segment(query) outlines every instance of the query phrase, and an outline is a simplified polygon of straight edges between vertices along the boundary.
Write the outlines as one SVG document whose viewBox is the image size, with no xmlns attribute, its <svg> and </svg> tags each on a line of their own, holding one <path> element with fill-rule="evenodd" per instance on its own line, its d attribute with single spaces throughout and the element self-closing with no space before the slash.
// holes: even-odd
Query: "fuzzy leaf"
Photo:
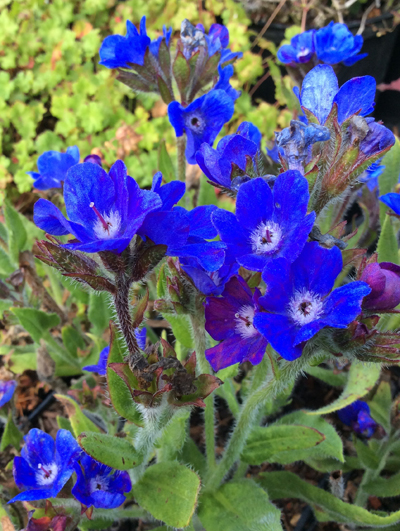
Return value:
<svg viewBox="0 0 400 531">
<path fill-rule="evenodd" d="M 385 479 L 381 477 L 375 478 L 371 481 L 366 483 L 363 488 L 369 494 L 373 496 L 382 497 L 392 497 L 400 495 L 400 472 L 391 477 Z"/>
<path fill-rule="evenodd" d="M 182 95 L 182 99 L 185 99 L 184 96 L 186 93 L 188 86 L 189 79 L 190 75 L 190 68 L 188 62 L 181 51 L 179 51 L 176 56 L 175 60 L 172 67 L 174 77 L 181 95 Z"/>
<path fill-rule="evenodd" d="M 133 309 L 132 316 L 132 326 L 136 329 L 142 323 L 144 316 L 144 314 L 148 305 L 149 297 L 149 290 L 147 287 L 145 295 L 140 299 L 137 302 Z"/>
<path fill-rule="evenodd" d="M 310 367 L 306 369 L 306 372 L 312 376 L 319 379 L 328 384 L 334 386 L 339 386 L 341 387 L 345 385 L 347 381 L 347 374 L 345 373 L 334 374 L 333 370 L 323 368 L 319 366 L 314 367 Z"/>
<path fill-rule="evenodd" d="M 364 468 L 375 470 L 379 467 L 380 460 L 377 454 L 362 440 L 355 436 L 354 439 L 354 445 L 359 459 Z"/>
<path fill-rule="evenodd" d="M 69 397 L 64 395 L 60 395 L 56 394 L 55 397 L 64 407 L 72 426 L 74 436 L 77 437 L 83 432 L 86 431 L 100 433 L 100 429 L 82 412 L 78 404 L 73 399 Z"/>
<path fill-rule="evenodd" d="M 12 311 L 16 316 L 22 326 L 31 336 L 36 343 L 39 343 L 47 331 L 59 325 L 60 321 L 59 316 L 54 313 L 49 313 L 31 308 L 12 308 Z"/>
<path fill-rule="evenodd" d="M 199 513 L 199 517 L 204 528 L 208 531 L 282 531 L 282 527 L 280 521 L 280 511 L 270 502 L 266 493 L 251 480 L 246 479 L 236 482 L 231 481 L 224 485 L 215 492 L 203 494 L 200 499 Z"/>
<path fill-rule="evenodd" d="M 271 499 L 292 498 L 300 499 L 313 506 L 317 506 L 327 514 L 331 521 L 338 523 L 353 524 L 374 528 L 382 528 L 400 522 L 400 511 L 395 512 L 388 515 L 377 514 L 371 513 L 364 508 L 346 503 L 330 493 L 312 485 L 301 479 L 293 473 L 285 471 L 261 473 L 257 480 L 267 491 Z"/>
<path fill-rule="evenodd" d="M 277 462 L 286 464 L 294 461 L 293 456 L 295 451 L 314 447 L 321 443 L 325 440 L 325 436 L 317 430 L 309 427 L 294 425 L 274 425 L 267 427 L 257 427 L 251 432 L 241 456 L 242 460 L 252 465 L 259 465 L 264 462 Z M 285 454 L 288 454 L 288 462 Z"/>
<path fill-rule="evenodd" d="M 7 421 L 5 425 L 3 434 L 2 435 L 0 443 L 0 452 L 3 452 L 5 448 L 9 445 L 16 449 L 19 449 L 21 440 L 23 435 L 18 429 L 15 424 L 12 418 L 12 413 L 10 409 Z"/>
<path fill-rule="evenodd" d="M 373 398 L 369 403 L 372 418 L 379 424 L 382 425 L 388 435 L 391 430 L 391 403 L 392 401 L 390 384 L 388 382 L 382 381 L 379 386 Z"/>
<path fill-rule="evenodd" d="M 133 487 L 132 492 L 139 505 L 151 513 L 153 517 L 164 522 L 166 525 L 177 528 L 186 527 L 190 522 L 196 506 L 200 485 L 200 480 L 196 473 L 186 467 L 175 462 L 161 462 L 147 468 L 143 476 Z"/>
<path fill-rule="evenodd" d="M 327 414 L 345 407 L 360 398 L 366 395 L 373 387 L 378 380 L 381 368 L 380 365 L 376 364 L 361 363 L 353 362 L 349 371 L 347 384 L 339 398 L 330 404 L 315 411 L 310 411 L 306 413 L 309 415 L 320 415 Z"/>
<path fill-rule="evenodd" d="M 92 457 L 102 463 L 118 470 L 129 470 L 141 464 L 142 458 L 128 439 L 113 436 L 105 434 L 83 433 L 78 436 L 78 442 L 82 449 Z"/>
<path fill-rule="evenodd" d="M 145 276 L 157 266 L 160 261 L 164 258 L 167 250 L 167 246 L 159 244 L 160 245 L 153 245 L 142 252 L 139 256 L 136 262 L 134 271 L 132 275 L 132 280 L 137 282 L 142 281 Z"/>
<path fill-rule="evenodd" d="M 378 258 L 378 262 L 391 262 L 397 264 L 398 262 L 398 248 L 396 236 L 393 228 L 390 216 L 386 215 L 384 219 L 383 226 L 379 238 L 377 246 Z"/>
</svg>

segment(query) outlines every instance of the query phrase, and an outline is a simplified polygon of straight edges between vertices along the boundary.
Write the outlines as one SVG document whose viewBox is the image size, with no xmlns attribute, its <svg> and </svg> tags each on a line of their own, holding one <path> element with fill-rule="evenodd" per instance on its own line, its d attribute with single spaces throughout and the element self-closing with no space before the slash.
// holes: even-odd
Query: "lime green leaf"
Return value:
<svg viewBox="0 0 400 531">
<path fill-rule="evenodd" d="M 187 437 L 187 421 L 190 415 L 190 411 L 183 407 L 182 410 L 177 412 L 164 429 L 156 444 L 157 449 L 157 458 L 158 462 L 163 461 L 171 461 L 177 458 L 184 444 Z"/>
<path fill-rule="evenodd" d="M 12 308 L 12 312 L 15 314 L 23 328 L 30 334 L 35 342 L 39 343 L 47 331 L 59 325 L 60 321 L 59 316 L 54 313 L 49 313 L 31 308 Z"/>
<path fill-rule="evenodd" d="M 388 435 L 391 430 L 391 403 L 392 401 L 390 384 L 388 382 L 382 381 L 379 385 L 375 394 L 373 398 L 369 403 L 372 418 L 379 424 L 382 425 Z"/>
<path fill-rule="evenodd" d="M 159 147 L 158 154 L 158 169 L 162 174 L 166 182 L 170 182 L 176 178 L 175 173 L 174 167 L 169 154 L 166 148 L 165 140 L 162 140 Z"/>
<path fill-rule="evenodd" d="M 15 266 L 11 262 L 9 254 L 1 247 L 0 248 L 0 274 L 3 275 L 9 275 L 15 270 Z"/>
<path fill-rule="evenodd" d="M 280 521 L 280 511 L 270 502 L 266 493 L 252 481 L 247 479 L 237 482 L 228 482 L 215 492 L 208 494 L 206 493 L 200 497 L 199 516 L 201 522 L 207 531 L 282 531 L 282 527 Z"/>
<path fill-rule="evenodd" d="M 391 262 L 397 264 L 398 262 L 398 249 L 396 236 L 393 228 L 390 216 L 386 215 L 384 219 L 383 226 L 379 238 L 377 246 L 378 258 L 378 262 Z"/>
<path fill-rule="evenodd" d="M 55 397 L 64 407 L 72 426 L 74 436 L 77 437 L 83 432 L 93 432 L 100 433 L 100 429 L 82 412 L 79 406 L 73 399 L 69 397 L 64 395 L 60 395 L 56 394 Z"/>
<path fill-rule="evenodd" d="M 110 308 L 109 297 L 108 293 L 105 292 L 97 293 L 91 291 L 89 295 L 89 302 L 88 317 L 90 322 L 93 326 L 96 334 L 101 335 L 104 331 L 109 325 L 110 320 L 112 316 Z"/>
<path fill-rule="evenodd" d="M 318 410 L 307 412 L 310 415 L 321 415 L 333 412 L 342 409 L 356 400 L 366 395 L 373 388 L 379 377 L 381 367 L 377 364 L 373 364 L 353 362 L 349 371 L 348 380 L 346 385 L 340 397 L 332 403 Z"/>
<path fill-rule="evenodd" d="M 200 480 L 196 473 L 186 467 L 175 462 L 163 462 L 148 467 L 143 476 L 133 487 L 132 492 L 139 505 L 151 513 L 153 517 L 164 522 L 167 525 L 178 528 L 187 526 L 191 519 L 195 509 L 200 486 Z"/>
<path fill-rule="evenodd" d="M 66 326 L 62 328 L 62 338 L 64 345 L 73 358 L 78 356 L 78 348 L 82 350 L 85 348 L 85 342 L 83 338 L 80 334 L 77 329 L 72 326 Z"/>
<path fill-rule="evenodd" d="M 5 221 L 9 234 L 9 241 L 8 243 L 9 247 L 10 255 L 13 261 L 18 265 L 19 259 L 19 252 L 23 250 L 27 240 L 27 234 L 23 223 L 18 212 L 12 207 L 9 201 L 5 201 L 4 211 Z"/>
<path fill-rule="evenodd" d="M 92 457 L 102 463 L 118 470 L 128 470 L 135 467 L 141 463 L 141 457 L 135 449 L 128 439 L 111 436 L 111 435 L 95 433 L 81 433 L 78 438 L 78 442 L 82 449 Z"/>
<path fill-rule="evenodd" d="M 354 436 L 354 445 L 359 459 L 364 468 L 375 470 L 379 467 L 380 461 L 379 456 L 365 443 L 360 439 Z"/>
<path fill-rule="evenodd" d="M 331 520 L 337 523 L 353 524 L 375 528 L 382 528 L 400 521 L 400 511 L 385 516 L 372 513 L 360 507 L 346 503 L 328 492 L 318 488 L 301 479 L 293 473 L 285 471 L 261 473 L 257 480 L 267 491 L 271 499 L 292 498 L 298 498 L 309 504 L 314 505 L 325 511 Z"/>
<path fill-rule="evenodd" d="M 324 441 L 325 437 L 322 433 L 313 428 L 295 425 L 274 425 L 267 427 L 258 427 L 251 432 L 241 456 L 242 460 L 253 465 L 259 465 L 264 462 L 277 462 L 286 464 L 294 461 L 293 457 L 296 450 L 302 450 L 314 447 Z M 287 452 L 289 461 L 285 460 Z"/>
<path fill-rule="evenodd" d="M 400 495 L 400 473 L 398 473 L 389 478 L 385 478 L 380 477 L 366 483 L 363 488 L 369 495 L 381 497 L 392 497 Z"/>
<path fill-rule="evenodd" d="M 339 386 L 341 387 L 345 385 L 347 381 L 347 374 L 345 373 L 334 374 L 333 370 L 323 368 L 319 366 L 314 367 L 310 367 L 306 369 L 306 372 L 312 376 L 317 378 L 332 386 Z"/>
<path fill-rule="evenodd" d="M 203 453 L 199 449 L 195 442 L 191 437 L 187 437 L 187 438 L 180 454 L 179 459 L 183 464 L 189 464 L 193 470 L 194 470 L 202 477 L 204 477 L 206 470 L 206 459 Z"/>
<path fill-rule="evenodd" d="M 4 450 L 8 445 L 12 445 L 12 447 L 18 450 L 20 446 L 20 442 L 23 436 L 23 435 L 18 429 L 14 423 L 11 412 L 10 410 L 8 417 L 6 425 L 5 425 L 3 434 L 1 438 L 0 447 L 0 452 L 4 451 Z"/>
<path fill-rule="evenodd" d="M 165 318 L 170 324 L 175 337 L 183 346 L 189 349 L 193 349 L 194 347 L 193 340 L 191 332 L 191 328 L 188 317 L 185 315 L 180 315 L 162 314 Z"/>
<path fill-rule="evenodd" d="M 399 139 L 396 139 L 395 143 L 391 149 L 387 152 L 383 158 L 382 163 L 385 167 L 384 172 L 379 177 L 379 190 L 380 196 L 394 191 L 394 188 L 398 182 L 400 171 L 400 143 Z M 383 226 L 386 213 L 389 208 L 384 204 L 380 202 L 380 216 L 381 226 Z"/>
</svg>

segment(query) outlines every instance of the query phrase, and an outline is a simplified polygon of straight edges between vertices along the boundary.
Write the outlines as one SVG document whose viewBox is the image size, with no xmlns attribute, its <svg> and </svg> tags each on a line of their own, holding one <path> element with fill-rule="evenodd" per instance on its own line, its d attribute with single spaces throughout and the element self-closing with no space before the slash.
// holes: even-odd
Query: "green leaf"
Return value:
<svg viewBox="0 0 400 531">
<path fill-rule="evenodd" d="M 396 236 L 393 228 L 390 216 L 386 215 L 384 220 L 382 229 L 379 238 L 377 246 L 378 258 L 378 262 L 391 262 L 397 264 L 398 262 L 398 248 Z"/>
<path fill-rule="evenodd" d="M 85 433 L 81 433 L 78 438 L 78 442 L 82 449 L 92 457 L 98 461 L 110 467 L 120 470 L 128 470 L 137 466 L 141 463 L 142 459 L 129 440 L 125 438 L 121 438 L 105 434 Z"/>
<path fill-rule="evenodd" d="M 177 340 L 185 347 L 189 349 L 193 349 L 194 345 L 192 336 L 191 332 L 191 328 L 188 317 L 185 315 L 180 315 L 162 314 L 165 318 L 170 324 L 174 335 Z"/>
<path fill-rule="evenodd" d="M 174 167 L 172 161 L 168 152 L 167 152 L 165 140 L 161 140 L 158 152 L 158 169 L 162 174 L 166 182 L 169 182 L 176 179 Z"/>
<path fill-rule="evenodd" d="M 18 450 L 19 450 L 20 446 L 20 442 L 23 436 L 23 435 L 18 429 L 14 423 L 11 412 L 10 410 L 8 417 L 6 425 L 5 425 L 3 434 L 1 438 L 0 447 L 0 452 L 3 452 L 5 448 L 9 445 Z"/>
<path fill-rule="evenodd" d="M 71 398 L 67 396 L 55 394 L 55 397 L 64 407 L 72 426 L 74 436 L 77 437 L 84 432 L 93 432 L 100 433 L 100 429 L 82 412 L 78 404 Z"/>
<path fill-rule="evenodd" d="M 120 416 L 138 425 L 142 425 L 142 417 L 132 398 L 130 390 L 120 377 L 111 369 L 107 366 L 107 383 L 109 395 L 114 408 Z M 121 341 L 118 337 L 115 326 L 111 326 L 110 350 L 107 365 L 114 363 L 123 363 L 124 359 Z"/>
<path fill-rule="evenodd" d="M 27 241 L 27 234 L 23 223 L 18 212 L 13 208 L 9 201 L 5 201 L 4 206 L 4 211 L 5 221 L 9 234 L 9 240 L 8 242 L 10 255 L 13 261 L 17 264 L 19 263 L 19 255 L 20 251 L 24 250 L 24 247 Z"/>
<path fill-rule="evenodd" d="M 379 177 L 379 194 L 383 195 L 394 191 L 394 188 L 398 182 L 400 171 L 400 143 L 399 139 L 396 139 L 395 143 L 391 149 L 387 152 L 383 158 L 382 163 L 385 167 L 384 172 Z M 383 226 L 385 217 L 388 210 L 388 206 L 380 202 L 380 216 L 381 226 Z"/>
<path fill-rule="evenodd" d="M 58 416 L 57 415 L 56 421 L 57 419 L 57 424 L 60 429 L 64 429 L 70 431 L 72 435 L 73 433 L 73 431 L 71 423 L 69 419 L 64 417 Z"/>
<path fill-rule="evenodd" d="M 206 493 L 201 496 L 198 514 L 202 524 L 207 531 L 282 531 L 282 527 L 280 521 L 280 511 L 270 502 L 266 493 L 251 480 L 246 479 L 236 482 L 228 482 L 215 492 L 211 493 Z"/>
<path fill-rule="evenodd" d="M 392 497 L 400 495 L 400 473 L 398 473 L 389 478 L 383 478 L 381 477 L 375 478 L 371 481 L 366 483 L 363 488 L 370 495 L 380 497 Z"/>
<path fill-rule="evenodd" d="M 22 374 L 26 370 L 36 370 L 37 366 L 37 352 L 26 352 L 22 353 L 14 352 L 11 356 L 10 362 L 11 360 L 10 366 L 15 374 Z"/>
<path fill-rule="evenodd" d="M 309 415 L 321 415 L 330 413 L 342 409 L 356 400 L 366 395 L 373 387 L 378 380 L 381 368 L 379 364 L 371 364 L 367 363 L 353 362 L 349 371 L 347 384 L 339 398 L 330 404 L 318 410 L 306 412 Z"/>
<path fill-rule="evenodd" d="M 185 99 L 185 95 L 188 88 L 188 83 L 190 75 L 190 67 L 187 60 L 184 56 L 180 50 L 177 54 L 172 67 L 173 74 L 178 86 L 179 91 L 183 99 Z"/>
<path fill-rule="evenodd" d="M 203 453 L 199 449 L 195 442 L 191 437 L 187 437 L 186 441 L 183 447 L 179 457 L 180 462 L 184 464 L 188 464 L 194 470 L 203 478 L 206 472 L 206 459 Z"/>
<path fill-rule="evenodd" d="M 277 462 L 286 464 L 292 462 L 295 451 L 314 447 L 324 441 L 325 437 L 322 433 L 313 428 L 295 425 L 274 425 L 267 427 L 258 427 L 251 432 L 241 456 L 242 460 L 253 465 L 259 465 L 265 462 Z M 286 459 L 287 454 L 289 461 Z"/>
<path fill-rule="evenodd" d="M 353 524 L 376 528 L 381 528 L 396 523 L 400 521 L 400 511 L 384 516 L 372 513 L 360 507 L 346 503 L 330 493 L 312 485 L 301 479 L 293 473 L 285 471 L 262 473 L 258 476 L 257 480 L 267 491 L 271 499 L 294 498 L 300 499 L 313 506 L 317 506 L 328 514 L 331 520 L 337 523 Z"/>
<path fill-rule="evenodd" d="M 323 368 L 319 366 L 314 367 L 310 367 L 306 369 L 306 372 L 312 376 L 321 380 L 329 385 L 342 387 L 346 384 L 347 380 L 347 374 L 345 373 L 334 374 L 333 370 Z"/>
<path fill-rule="evenodd" d="M 299 460 L 303 460 L 313 466 L 309 461 L 310 457 L 314 459 L 334 458 L 336 463 L 336 469 L 339 465 L 338 461 L 344 463 L 343 444 L 340 437 L 333 426 L 323 418 L 318 416 L 309 416 L 306 411 L 296 411 L 284 416 L 274 424 L 285 425 L 289 424 L 305 426 L 315 429 L 326 437 L 324 440 L 310 451 L 306 450 L 298 450 L 293 453 L 293 461 Z"/>
<path fill-rule="evenodd" d="M 80 334 L 78 330 L 72 326 L 66 326 L 62 328 L 62 337 L 63 343 L 66 348 L 70 354 L 74 357 L 78 357 L 78 348 L 82 350 L 85 348 L 85 342 L 83 338 Z"/>
<path fill-rule="evenodd" d="M 89 300 L 88 317 L 90 322 L 94 328 L 95 334 L 101 335 L 106 329 L 109 325 L 110 320 L 112 317 L 109 300 L 110 300 L 109 294 L 105 292 L 98 293 L 91 291 L 89 295 Z"/>
<path fill-rule="evenodd" d="M 382 381 L 379 385 L 375 394 L 372 400 L 368 403 L 370 407 L 371 416 L 378 424 L 382 425 L 385 430 L 387 434 L 390 434 L 391 428 L 391 403 L 392 401 L 390 384 L 388 382 Z"/>
<path fill-rule="evenodd" d="M 12 308 L 12 312 L 15 314 L 23 328 L 29 333 L 34 341 L 39 344 L 45 333 L 49 330 L 59 325 L 60 321 L 59 316 L 54 313 L 49 313 L 31 308 Z"/>
<path fill-rule="evenodd" d="M 177 458 L 184 444 L 187 437 L 187 421 L 190 415 L 190 410 L 183 408 L 179 411 L 178 411 L 164 429 L 156 444 L 157 449 L 157 462 L 166 461 L 171 461 Z"/>
<path fill-rule="evenodd" d="M 353 439 L 355 450 L 356 448 L 357 456 L 364 468 L 375 470 L 379 467 L 380 460 L 377 454 L 366 444 L 362 440 L 355 436 Z"/>
<path fill-rule="evenodd" d="M 191 519 L 195 509 L 200 486 L 200 480 L 197 474 L 183 465 L 181 465 L 176 462 L 162 462 L 148 467 L 143 476 L 133 487 L 132 492 L 139 505 L 151 513 L 153 517 L 164 522 L 167 525 L 178 528 L 187 526 Z"/>
<path fill-rule="evenodd" d="M 0 275 L 9 275 L 15 270 L 15 266 L 11 262 L 9 254 L 0 246 Z"/>
</svg>

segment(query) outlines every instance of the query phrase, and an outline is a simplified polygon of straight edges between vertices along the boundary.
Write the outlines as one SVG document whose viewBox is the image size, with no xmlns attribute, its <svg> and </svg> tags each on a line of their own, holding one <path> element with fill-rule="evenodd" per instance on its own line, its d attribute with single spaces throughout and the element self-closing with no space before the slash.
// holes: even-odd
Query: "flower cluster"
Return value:
<svg viewBox="0 0 400 531">
<path fill-rule="evenodd" d="M 278 51 L 278 59 L 283 63 L 290 66 L 303 65 L 310 62 L 315 66 L 318 62 L 333 65 L 343 62 L 344 65 L 350 66 L 361 59 L 367 56 L 367 53 L 359 54 L 363 45 L 363 39 L 361 35 L 357 35 L 353 36 L 346 25 L 342 23 L 335 23 L 331 22 L 329 25 L 318 30 L 314 30 L 306 31 L 295 36 L 291 39 L 290 44 L 286 44 L 281 46 Z"/>
<path fill-rule="evenodd" d="M 98 462 L 82 451 L 72 435 L 68 430 L 60 429 L 57 433 L 56 441 L 49 435 L 38 429 L 32 428 L 24 438 L 25 444 L 19 457 L 15 457 L 13 470 L 15 482 L 22 492 L 18 494 L 9 502 L 38 500 L 56 497 L 75 471 L 77 475 L 77 480 L 72 490 L 73 496 L 84 505 L 110 509 L 120 506 L 125 500 L 124 493 L 129 492 L 131 488 L 131 482 L 128 473 L 112 469 Z"/>
</svg>

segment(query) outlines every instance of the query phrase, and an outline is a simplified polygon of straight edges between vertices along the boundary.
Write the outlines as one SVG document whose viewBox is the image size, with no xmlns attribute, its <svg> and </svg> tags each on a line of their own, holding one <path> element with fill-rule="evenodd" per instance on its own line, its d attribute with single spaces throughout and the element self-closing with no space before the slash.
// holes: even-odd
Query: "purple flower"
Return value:
<svg viewBox="0 0 400 531">
<path fill-rule="evenodd" d="M 395 143 L 395 137 L 393 133 L 386 127 L 379 123 L 375 122 L 373 118 L 367 118 L 367 121 L 369 130 L 367 134 L 364 139 L 360 143 L 360 149 L 365 155 L 370 156 L 382 151 L 391 146 Z"/>
<path fill-rule="evenodd" d="M 213 222 L 221 238 L 228 246 L 228 250 L 234 254 L 239 264 L 252 271 L 261 271 L 273 260 L 280 257 L 284 257 L 291 261 L 295 260 L 302 250 L 315 221 L 315 213 L 307 214 L 307 206 L 309 197 L 307 180 L 298 172 L 289 170 L 278 176 L 275 182 L 273 192 L 265 181 L 261 178 L 254 179 L 241 185 L 237 196 L 236 215 L 226 211 L 219 209 L 213 214 Z"/>
<path fill-rule="evenodd" d="M 0 381 L 0 408 L 8 402 L 10 401 L 14 393 L 17 383 L 15 380 L 10 380 L 6 381 Z"/>
<path fill-rule="evenodd" d="M 218 69 L 219 77 L 218 81 L 214 87 L 214 90 L 221 90 L 225 91 L 228 96 L 234 101 L 240 97 L 241 92 L 233 88 L 230 83 L 230 79 L 234 73 L 234 67 L 230 64 L 222 68 L 219 64 Z"/>
<path fill-rule="evenodd" d="M 90 372 L 95 372 L 102 376 L 105 376 L 107 371 L 107 363 L 109 352 L 110 346 L 106 346 L 100 353 L 98 363 L 95 365 L 84 366 L 82 369 Z M 143 328 L 142 330 L 136 329 L 135 331 L 135 335 L 140 349 L 143 351 L 146 345 L 146 341 L 147 329 Z"/>
<path fill-rule="evenodd" d="M 258 300 L 261 294 L 257 287 L 253 295 L 246 283 L 241 277 L 234 276 L 227 283 L 221 297 L 207 297 L 205 305 L 206 329 L 213 339 L 221 341 L 218 345 L 206 350 L 206 357 L 214 370 L 218 371 L 231 365 L 249 360 L 254 366 L 261 362 L 268 342 L 257 330 L 253 325 L 253 320 L 259 309 Z"/>
<path fill-rule="evenodd" d="M 198 267 L 210 273 L 219 270 L 224 263 L 226 246 L 223 242 L 217 241 L 206 241 L 217 237 L 217 232 L 211 220 L 213 214 L 218 208 L 213 205 L 195 207 L 192 211 L 187 211 L 181 207 L 174 207 L 184 213 L 189 221 L 190 229 L 188 237 L 185 245 L 178 245 L 169 247 L 166 255 L 176 257 L 184 261 L 189 260 L 192 264 L 194 259 Z"/>
<path fill-rule="evenodd" d="M 394 264 L 389 262 L 383 262 L 381 263 L 374 263 L 368 264 L 361 275 L 360 280 L 365 282 L 370 286 L 371 290 L 370 294 L 365 297 L 362 304 L 363 309 L 372 311 L 387 310 L 394 309 L 400 302 L 400 266 Z"/>
<path fill-rule="evenodd" d="M 315 52 L 314 38 L 315 34 L 315 29 L 298 34 L 291 39 L 290 44 L 287 44 L 280 47 L 277 54 L 278 58 L 282 63 L 291 65 L 306 63 L 311 60 Z"/>
<path fill-rule="evenodd" d="M 325 124 L 327 118 L 331 111 L 334 104 L 336 103 L 338 108 L 338 118 L 339 124 L 356 114 L 363 116 L 370 114 L 373 110 L 375 105 L 374 101 L 376 89 L 376 83 L 373 77 L 369 76 L 357 77 L 352 79 L 347 82 L 339 89 L 336 75 L 332 67 L 328 65 L 319 65 L 314 68 L 305 76 L 301 90 L 301 96 L 297 87 L 293 89 L 299 99 L 301 106 L 313 113 L 321 125 Z"/>
<path fill-rule="evenodd" d="M 186 243 L 189 235 L 190 225 L 185 209 L 172 208 L 182 198 L 185 192 L 185 183 L 178 181 L 172 181 L 166 184 L 162 185 L 162 174 L 158 171 L 154 176 L 151 191 L 158 195 L 162 203 L 158 208 L 148 213 L 143 223 L 137 233 L 144 239 L 148 238 L 156 244 L 161 244 L 169 246 L 181 246 Z"/>
<path fill-rule="evenodd" d="M 52 188 L 61 188 L 61 183 L 65 180 L 68 170 L 73 166 L 79 163 L 80 154 L 76 145 L 71 147 L 68 147 L 66 153 L 63 153 L 55 151 L 48 151 L 39 156 L 37 163 L 39 172 L 27 172 L 34 180 L 33 186 L 40 190 L 46 190 Z"/>
<path fill-rule="evenodd" d="M 82 163 L 71 168 L 66 178 L 64 188 L 64 198 L 69 221 L 64 217 L 60 210 L 49 201 L 40 198 L 35 205 L 34 212 L 34 220 L 36 225 L 48 233 L 57 236 L 71 234 L 78 240 L 64 245 L 64 247 L 90 253 L 109 250 L 120 253 L 126 248 L 142 224 L 147 214 L 161 206 L 160 197 L 155 192 L 141 190 L 135 181 L 127 173 L 125 165 L 122 161 L 117 161 L 110 170 L 109 174 L 95 164 L 89 163 Z"/>
<path fill-rule="evenodd" d="M 168 107 L 168 114 L 170 123 L 174 128 L 177 137 L 181 137 L 185 132 L 187 137 L 186 154 L 187 161 L 191 164 L 196 164 L 195 155 L 202 143 L 212 144 L 224 125 L 232 118 L 234 110 L 234 103 L 231 97 L 223 90 L 211 90 L 211 91 L 195 100 L 188 106 L 184 107 L 176 101 L 170 103 Z"/>
<path fill-rule="evenodd" d="M 357 434 L 364 435 L 367 437 L 371 437 L 378 426 L 378 425 L 370 415 L 370 409 L 367 403 L 357 399 L 356 401 L 337 412 L 339 418 L 343 424 L 351 427 Z"/>
<path fill-rule="evenodd" d="M 318 59 L 323 62 L 331 65 L 343 62 L 345 66 L 350 66 L 359 60 L 367 56 L 367 53 L 357 55 L 361 49 L 363 44 L 363 39 L 361 35 L 353 36 L 346 25 L 341 23 L 335 23 L 331 22 L 329 25 L 316 31 L 315 36 L 315 49 Z"/>
<path fill-rule="evenodd" d="M 18 487 L 25 490 L 8 502 L 39 500 L 57 496 L 74 471 L 74 464 L 81 454 L 81 450 L 71 433 L 63 428 L 58 431 L 55 444 L 51 436 L 38 429 L 34 428 L 24 437 L 25 445 L 21 451 L 21 457 L 14 457 L 13 472 L 15 481 Z"/>
<path fill-rule="evenodd" d="M 361 177 L 360 175 L 360 181 L 365 183 L 371 192 L 378 188 L 379 184 L 379 179 L 380 175 L 384 172 L 385 166 L 381 164 L 382 158 L 371 164 L 365 171 Z"/>
<path fill-rule="evenodd" d="M 85 453 L 80 460 L 80 464 L 75 463 L 75 469 L 77 476 L 77 480 L 72 490 L 73 496 L 80 502 L 88 507 L 93 506 L 96 508 L 110 509 L 118 507 L 125 501 L 125 493 L 130 491 L 132 487 L 128 472 L 115 470 L 105 465 L 98 462 Z"/>
<path fill-rule="evenodd" d="M 332 291 L 336 278 L 342 270 L 343 263 L 340 251 L 336 246 L 329 250 L 319 246 L 317 242 L 306 243 L 301 254 L 293 264 L 283 258 L 274 261 L 263 271 L 263 279 L 266 284 L 266 294 L 258 301 L 266 312 L 257 314 L 254 320 L 254 325 L 268 340 L 273 348 L 285 359 L 291 361 L 301 356 L 305 342 L 312 338 L 318 331 L 325 327 L 346 328 L 357 316 L 361 311 L 362 299 L 371 292 L 371 288 L 363 281 L 351 282 Z"/>
<path fill-rule="evenodd" d="M 147 35 L 146 28 L 146 16 L 141 18 L 140 27 L 140 34 L 130 20 L 126 22 L 127 33 L 125 37 L 118 35 L 107 36 L 104 40 L 99 51 L 100 57 L 100 64 L 110 69 L 117 68 L 129 68 L 133 65 L 144 65 L 144 57 L 147 49 L 150 44 L 150 39 Z"/>
<path fill-rule="evenodd" d="M 219 142 L 216 149 L 205 143 L 202 144 L 196 154 L 196 160 L 202 170 L 208 179 L 219 186 L 229 190 L 237 190 L 241 184 L 250 178 L 246 176 L 246 170 L 250 160 L 250 165 L 254 169 L 256 165 L 255 157 L 258 151 L 261 138 L 261 134 L 256 126 L 248 122 L 243 122 L 239 127 L 236 134 L 228 135 L 222 138 Z M 237 177 L 238 169 L 244 176 Z"/>
<path fill-rule="evenodd" d="M 388 193 L 381 196 L 380 195 L 379 200 L 385 204 L 390 208 L 398 215 L 400 215 L 400 194 L 396 193 Z"/>
</svg>

